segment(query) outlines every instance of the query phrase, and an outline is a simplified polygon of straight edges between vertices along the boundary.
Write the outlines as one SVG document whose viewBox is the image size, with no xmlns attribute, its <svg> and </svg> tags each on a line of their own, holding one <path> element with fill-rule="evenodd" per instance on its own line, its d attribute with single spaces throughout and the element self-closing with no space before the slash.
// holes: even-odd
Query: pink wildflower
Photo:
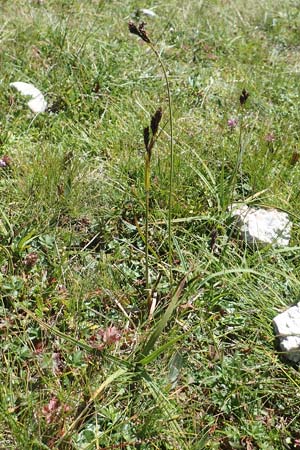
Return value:
<svg viewBox="0 0 300 450">
<path fill-rule="evenodd" d="M 5 155 L 4 154 L 0 160 L 0 167 L 6 167 L 11 165 L 12 163 L 12 161 L 10 157 L 11 156 Z"/>
<path fill-rule="evenodd" d="M 272 133 L 268 133 L 265 137 L 265 141 L 269 143 L 271 143 L 275 141 L 275 137 L 274 133 L 270 132 Z"/>
<path fill-rule="evenodd" d="M 114 325 L 103 330 L 101 329 L 95 334 L 90 338 L 91 345 L 100 350 L 104 349 L 105 347 L 115 343 L 119 341 L 120 340 L 122 335 L 121 331 L 116 328 Z"/>
<path fill-rule="evenodd" d="M 232 130 L 237 126 L 238 122 L 239 121 L 235 118 L 231 118 L 229 119 L 228 119 L 227 123 L 228 127 Z"/>
<path fill-rule="evenodd" d="M 32 268 L 37 262 L 38 261 L 38 257 L 37 253 L 33 252 L 30 252 L 25 258 L 24 263 L 28 268 Z"/>
<path fill-rule="evenodd" d="M 55 397 L 52 397 L 47 405 L 45 405 L 42 409 L 42 413 L 45 417 L 48 424 L 53 423 L 64 413 L 68 412 L 70 409 L 70 407 L 66 405 L 61 405 L 59 400 Z"/>
<path fill-rule="evenodd" d="M 100 334 L 102 337 L 103 342 L 108 345 L 109 345 L 116 342 L 120 340 L 121 336 L 121 334 L 119 330 L 114 326 L 110 327 L 109 327 L 105 330 L 100 332 Z"/>
</svg>

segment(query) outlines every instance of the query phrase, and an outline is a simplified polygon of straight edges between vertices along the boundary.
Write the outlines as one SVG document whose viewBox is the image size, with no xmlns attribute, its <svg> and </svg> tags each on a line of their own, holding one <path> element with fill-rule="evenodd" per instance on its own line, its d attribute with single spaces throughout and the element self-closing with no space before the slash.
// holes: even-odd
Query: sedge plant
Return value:
<svg viewBox="0 0 300 450">
<path fill-rule="evenodd" d="M 145 236 L 146 258 L 146 274 L 145 272 L 148 307 L 150 307 L 151 295 L 150 283 L 149 268 L 149 224 L 150 202 L 151 176 L 151 159 L 153 147 L 155 143 L 156 138 L 158 131 L 159 124 L 161 120 L 162 116 L 162 109 L 158 108 L 154 115 L 152 116 L 150 126 L 145 127 L 143 132 L 144 136 L 145 154 L 145 187 L 146 203 L 145 226 Z"/>
<path fill-rule="evenodd" d="M 244 88 L 239 98 L 241 113 L 239 128 L 238 147 L 238 151 L 234 170 L 233 171 L 229 186 L 231 191 L 231 199 L 230 203 L 233 204 L 234 186 L 237 180 L 238 172 L 240 175 L 241 183 L 243 195 L 243 200 L 244 200 L 243 177 L 243 171 L 242 167 L 244 150 L 243 136 L 244 122 L 244 115 L 245 105 L 247 101 L 250 94 Z"/>
<path fill-rule="evenodd" d="M 137 35 L 148 45 L 155 56 L 162 70 L 166 86 L 168 104 L 170 131 L 170 162 L 169 177 L 168 200 L 168 216 L 167 220 L 168 230 L 168 258 L 170 270 L 170 289 L 172 288 L 173 280 L 172 268 L 173 254 L 172 227 L 172 207 L 173 187 L 174 165 L 174 151 L 173 128 L 173 119 L 171 95 L 169 82 L 167 72 L 164 64 L 158 51 L 153 43 L 150 39 L 145 29 L 145 23 L 142 22 L 137 25 L 132 22 L 129 22 L 129 29 L 130 33 Z M 148 143 L 150 147 L 150 153 L 146 143 L 147 136 L 147 132 L 149 141 L 149 129 L 145 127 L 144 134 L 144 140 L 146 148 L 145 179 L 146 201 L 146 234 L 145 238 L 146 244 L 146 287 L 149 297 L 149 242 L 148 238 L 149 210 L 150 171 L 150 167 L 151 151 L 155 140 L 155 136 L 157 132 L 153 135 L 152 122 L 159 113 L 161 119 L 161 110 L 158 110 L 151 120 L 152 139 Z"/>
</svg>

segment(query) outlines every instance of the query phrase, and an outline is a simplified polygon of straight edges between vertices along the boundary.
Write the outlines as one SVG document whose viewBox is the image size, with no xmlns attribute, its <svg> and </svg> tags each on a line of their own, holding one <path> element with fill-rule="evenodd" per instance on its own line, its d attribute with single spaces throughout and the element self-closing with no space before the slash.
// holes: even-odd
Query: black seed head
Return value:
<svg viewBox="0 0 300 450">
<path fill-rule="evenodd" d="M 143 132 L 144 138 L 144 142 L 146 151 L 148 151 L 150 137 L 150 133 L 149 126 L 148 126 L 144 128 Z"/>
<path fill-rule="evenodd" d="M 162 107 L 158 108 L 154 115 L 152 116 L 151 121 L 151 129 L 153 136 L 155 136 L 158 130 L 158 127 L 162 117 Z"/>
<path fill-rule="evenodd" d="M 243 88 L 242 94 L 240 96 L 240 103 L 242 107 L 246 102 L 249 96 L 249 93 L 244 89 Z"/>
<path fill-rule="evenodd" d="M 128 24 L 129 29 L 130 33 L 134 34 L 138 36 L 144 41 L 148 43 L 151 43 L 150 38 L 149 38 L 145 29 L 145 23 L 143 22 L 141 22 L 137 27 L 131 20 Z"/>
</svg>

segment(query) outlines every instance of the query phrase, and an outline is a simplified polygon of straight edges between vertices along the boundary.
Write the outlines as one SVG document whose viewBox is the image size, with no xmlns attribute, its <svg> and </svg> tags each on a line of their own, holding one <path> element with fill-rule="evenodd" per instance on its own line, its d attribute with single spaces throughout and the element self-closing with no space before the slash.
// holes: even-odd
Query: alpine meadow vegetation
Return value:
<svg viewBox="0 0 300 450">
<path fill-rule="evenodd" d="M 0 281 L 1 285 L 0 318 L 0 450 L 81 450 L 116 449 L 165 450 L 300 449 L 300 386 L 299 365 L 289 363 L 280 352 L 272 324 L 274 316 L 299 301 L 300 204 L 299 39 L 300 9 L 295 0 L 196 0 L 160 2 L 81 0 L 1 0 L 0 5 L 1 74 L 0 83 Z M 286 211 L 293 223 L 290 246 L 248 247 L 235 235 L 230 205 L 234 202 Z M 22 94 L 28 89 L 32 98 Z"/>
</svg>

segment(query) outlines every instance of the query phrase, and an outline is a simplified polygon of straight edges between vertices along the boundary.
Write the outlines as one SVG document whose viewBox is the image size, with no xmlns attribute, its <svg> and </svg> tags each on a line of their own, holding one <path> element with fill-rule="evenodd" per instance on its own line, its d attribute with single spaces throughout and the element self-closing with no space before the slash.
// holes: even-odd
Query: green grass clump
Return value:
<svg viewBox="0 0 300 450">
<path fill-rule="evenodd" d="M 296 449 L 299 445 L 299 367 L 287 363 L 279 354 L 272 326 L 273 316 L 299 300 L 299 181 L 299 7 L 292 1 L 197 1 L 157 3 L 56 0 L 2 2 L 1 26 L 0 159 L 7 162 L 0 170 L 1 211 L 0 216 L 0 329 L 1 335 L 0 408 L 0 448 L 7 449 L 190 449 Z M 280 208 L 288 212 L 293 222 L 292 241 L 288 248 L 251 249 L 242 245 L 233 233 L 229 206 L 232 201 Z M 46 96 L 50 111 L 35 117 L 27 107 L 27 100 L 8 86 L 15 81 L 34 83 Z M 161 105 L 163 114 L 154 132 L 155 146 L 150 158 L 144 127 L 152 120 Z M 152 45 L 128 32 L 129 21 L 137 25 L 143 21 Z M 250 95 L 242 106 L 240 96 L 244 88 Z M 144 6 L 156 12 L 156 17 L 145 15 Z"/>
</svg>

